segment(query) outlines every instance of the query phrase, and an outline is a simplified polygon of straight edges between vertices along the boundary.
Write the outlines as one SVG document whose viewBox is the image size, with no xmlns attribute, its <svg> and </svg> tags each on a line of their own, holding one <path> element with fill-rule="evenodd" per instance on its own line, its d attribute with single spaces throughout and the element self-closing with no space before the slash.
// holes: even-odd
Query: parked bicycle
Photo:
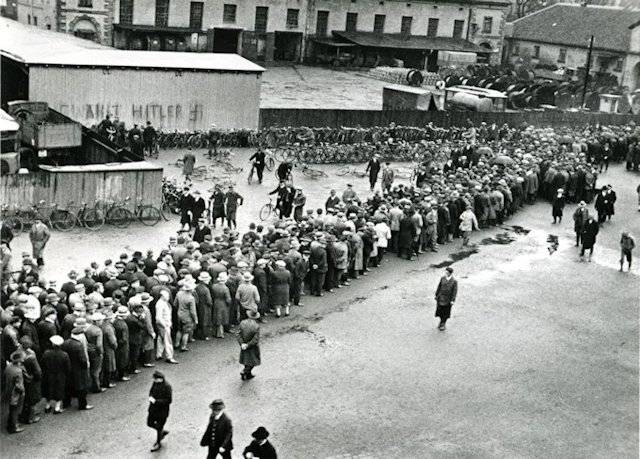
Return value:
<svg viewBox="0 0 640 459">
<path fill-rule="evenodd" d="M 136 204 L 135 215 L 142 224 L 146 226 L 155 226 L 159 222 L 162 217 L 162 213 L 159 209 L 152 205 L 142 203 L 141 197 Z M 130 199 L 126 197 L 125 202 Z"/>
<path fill-rule="evenodd" d="M 100 209 L 100 210 L 104 216 L 106 223 L 122 229 L 128 227 L 133 217 L 133 213 L 125 207 L 124 203 L 128 200 L 126 198 L 123 202 L 113 201 L 100 201 L 96 202 L 96 209 Z"/>
<path fill-rule="evenodd" d="M 3 204 L 1 209 L 0 218 L 13 232 L 14 236 L 18 236 L 22 231 L 24 227 L 24 223 L 18 215 L 18 210 L 16 206 L 11 207 L 7 204 Z"/>
<path fill-rule="evenodd" d="M 83 227 L 92 231 L 96 231 L 102 227 L 105 222 L 105 218 L 99 208 L 93 207 L 89 207 L 86 202 L 82 202 L 80 206 L 75 206 L 74 201 L 70 201 L 67 206 L 67 210 L 73 217 L 73 226 Z"/>
<path fill-rule="evenodd" d="M 264 221 L 268 219 L 273 215 L 278 215 L 278 210 L 274 204 L 272 198 L 269 198 L 269 202 L 267 203 L 263 206 L 262 207 L 259 212 L 259 216 L 262 221 Z"/>
<path fill-rule="evenodd" d="M 342 167 L 336 171 L 336 175 L 340 176 L 353 175 L 357 177 L 362 178 L 367 176 L 367 173 L 363 171 L 358 170 L 356 167 L 350 166 L 347 165 Z"/>
</svg>

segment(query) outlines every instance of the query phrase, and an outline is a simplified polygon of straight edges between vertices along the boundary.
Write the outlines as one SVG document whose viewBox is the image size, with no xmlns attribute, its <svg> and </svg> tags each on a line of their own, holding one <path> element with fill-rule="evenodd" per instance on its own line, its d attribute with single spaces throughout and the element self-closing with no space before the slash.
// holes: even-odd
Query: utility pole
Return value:
<svg viewBox="0 0 640 459">
<path fill-rule="evenodd" d="M 592 53 L 594 42 L 594 35 L 591 35 L 590 40 L 588 51 L 586 66 L 586 70 L 583 87 L 582 94 L 581 108 L 584 109 L 585 105 L 585 100 L 591 65 Z"/>
</svg>

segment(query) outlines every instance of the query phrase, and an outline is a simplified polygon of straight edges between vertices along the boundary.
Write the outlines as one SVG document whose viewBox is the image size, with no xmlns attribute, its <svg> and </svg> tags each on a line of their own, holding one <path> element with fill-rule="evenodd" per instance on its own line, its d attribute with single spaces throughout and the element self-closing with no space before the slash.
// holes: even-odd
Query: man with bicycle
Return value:
<svg viewBox="0 0 640 459">
<path fill-rule="evenodd" d="M 221 143 L 221 132 L 218 130 L 216 124 L 212 123 L 208 132 L 207 137 L 209 144 L 208 154 L 208 158 L 211 159 L 217 156 L 218 152 L 218 148 Z"/>
<path fill-rule="evenodd" d="M 144 144 L 144 153 L 150 157 L 153 156 L 157 156 L 156 153 L 157 133 L 151 122 L 147 120 L 146 125 L 143 131 L 142 136 Z"/>
<path fill-rule="evenodd" d="M 251 183 L 253 176 L 254 170 L 256 171 L 259 183 L 261 184 L 263 177 L 263 173 L 265 166 L 265 159 L 266 155 L 261 146 L 257 150 L 249 159 L 249 161 L 252 161 L 252 167 L 250 171 L 248 179 L 249 183 Z"/>
<path fill-rule="evenodd" d="M 292 176 L 292 170 L 293 166 L 291 162 L 287 161 L 283 161 L 278 167 L 277 170 L 277 174 L 279 181 L 284 182 L 288 181 Z"/>
</svg>

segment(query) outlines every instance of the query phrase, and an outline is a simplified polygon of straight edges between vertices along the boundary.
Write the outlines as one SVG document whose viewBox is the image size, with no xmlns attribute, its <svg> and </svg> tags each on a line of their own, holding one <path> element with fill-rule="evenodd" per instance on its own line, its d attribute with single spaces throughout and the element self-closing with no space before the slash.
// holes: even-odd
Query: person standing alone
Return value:
<svg viewBox="0 0 640 459">
<path fill-rule="evenodd" d="M 231 421 L 224 411 L 225 405 L 221 399 L 216 399 L 209 406 L 212 411 L 207 428 L 200 442 L 200 446 L 204 447 L 208 447 L 208 454 L 207 459 L 216 459 L 219 455 L 224 459 L 231 459 L 231 451 L 233 448 L 232 438 L 233 430 Z"/>
<path fill-rule="evenodd" d="M 163 373 L 156 370 L 153 374 L 153 383 L 150 390 L 149 397 L 149 403 L 147 425 L 152 429 L 156 430 L 157 434 L 156 441 L 151 449 L 151 453 L 157 451 L 162 448 L 161 441 L 169 432 L 164 429 L 169 413 L 170 404 L 172 403 L 172 386 L 166 381 Z"/>
<path fill-rule="evenodd" d="M 437 306 L 435 316 L 440 318 L 438 329 L 442 331 L 445 330 L 446 321 L 450 318 L 451 309 L 456 299 L 457 293 L 457 281 L 453 276 L 453 268 L 447 267 L 445 270 L 445 275 L 440 280 L 435 295 Z"/>
<path fill-rule="evenodd" d="M 33 257 L 36 259 L 38 267 L 44 266 L 43 256 L 45 247 L 50 238 L 50 230 L 40 219 L 36 219 L 29 232 L 29 236 L 32 246 Z"/>
<path fill-rule="evenodd" d="M 378 155 L 376 153 L 371 160 L 367 164 L 366 170 L 369 174 L 370 189 L 372 192 L 374 188 L 377 181 L 381 166 Z"/>
</svg>

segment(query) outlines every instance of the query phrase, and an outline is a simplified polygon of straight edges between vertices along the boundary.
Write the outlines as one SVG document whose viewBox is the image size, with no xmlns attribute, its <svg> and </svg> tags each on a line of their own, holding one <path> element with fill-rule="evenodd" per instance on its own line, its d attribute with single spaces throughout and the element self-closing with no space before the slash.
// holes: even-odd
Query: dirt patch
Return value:
<svg viewBox="0 0 640 459">
<path fill-rule="evenodd" d="M 551 255 L 556 251 L 557 251 L 559 245 L 559 241 L 558 236 L 551 234 L 549 234 L 547 240 L 549 244 L 548 249 L 550 255 Z"/>
<path fill-rule="evenodd" d="M 500 228 L 510 231 L 512 231 L 518 234 L 526 235 L 530 233 L 532 231 L 531 230 L 518 225 L 503 225 L 505 226 L 500 226 Z"/>
<path fill-rule="evenodd" d="M 517 239 L 505 231 L 504 233 L 499 233 L 492 237 L 484 238 L 480 243 L 480 245 L 491 245 L 496 244 L 505 245 L 510 244 Z"/>
</svg>

